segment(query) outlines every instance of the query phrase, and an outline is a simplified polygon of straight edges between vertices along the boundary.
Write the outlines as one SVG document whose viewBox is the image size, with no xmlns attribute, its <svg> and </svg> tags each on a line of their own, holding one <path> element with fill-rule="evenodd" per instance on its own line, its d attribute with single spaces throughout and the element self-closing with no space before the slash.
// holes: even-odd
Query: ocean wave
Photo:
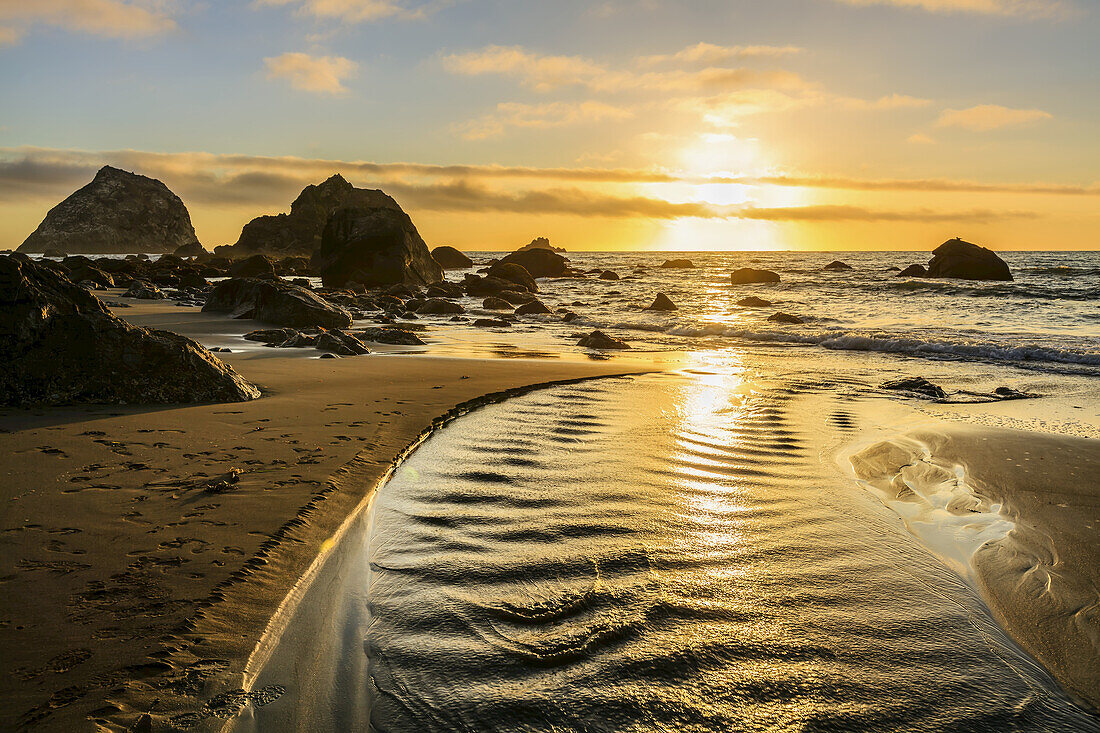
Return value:
<svg viewBox="0 0 1100 733">
<path fill-rule="evenodd" d="M 885 290 L 899 290 L 903 292 L 933 292 L 937 294 L 954 295 L 969 297 L 1005 297 L 1050 300 L 1065 300 L 1084 301 L 1100 299 L 1100 288 L 1063 288 L 1017 283 L 1001 283 L 981 285 L 965 285 L 958 283 L 919 279 L 905 279 L 907 280 L 887 281 L 880 284 Z"/>
</svg>

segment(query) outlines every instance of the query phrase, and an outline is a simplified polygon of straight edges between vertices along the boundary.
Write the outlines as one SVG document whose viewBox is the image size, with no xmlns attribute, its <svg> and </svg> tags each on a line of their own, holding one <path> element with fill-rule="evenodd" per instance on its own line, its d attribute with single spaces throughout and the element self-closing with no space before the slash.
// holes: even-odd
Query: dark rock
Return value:
<svg viewBox="0 0 1100 733">
<path fill-rule="evenodd" d="M 518 315 L 550 314 L 553 311 L 540 301 L 536 299 L 515 308 L 515 314 Z"/>
<path fill-rule="evenodd" d="M 254 330 L 245 334 L 243 338 L 247 340 L 259 342 L 271 345 L 280 345 L 298 334 L 297 330 L 290 328 L 280 328 L 278 329 L 266 329 Z"/>
<path fill-rule="evenodd" d="M 343 356 L 352 356 L 368 354 L 370 350 L 357 337 L 337 329 L 322 332 L 318 336 L 314 347 L 318 350 L 331 352 Z"/>
<path fill-rule="evenodd" d="M 677 306 L 663 293 L 658 293 L 654 301 L 646 310 L 665 311 L 677 310 Z"/>
<path fill-rule="evenodd" d="M 511 327 L 511 323 L 508 321 L 499 319 L 483 318 L 474 319 L 473 326 L 481 328 L 502 327 Z"/>
<path fill-rule="evenodd" d="M 513 306 L 507 301 L 498 297 L 489 297 L 484 299 L 483 304 L 483 308 L 490 310 L 494 310 L 509 311 L 513 310 Z"/>
<path fill-rule="evenodd" d="M 415 309 L 416 313 L 424 315 L 439 315 L 464 313 L 465 309 L 460 304 L 439 298 L 429 298 L 421 305 Z"/>
<path fill-rule="evenodd" d="M 337 210 L 330 218 L 324 229 L 320 249 L 314 254 L 312 263 L 326 287 L 339 287 L 351 280 L 371 285 L 391 285 L 401 283 L 422 286 L 443 280 L 443 270 L 434 260 L 409 217 L 400 208 L 376 207 L 372 208 L 345 208 Z"/>
<path fill-rule="evenodd" d="M 782 312 L 777 312 L 766 319 L 771 322 L 791 324 L 801 324 L 805 321 L 800 317 Z"/>
<path fill-rule="evenodd" d="M 523 249 L 512 253 L 503 258 L 500 262 L 521 265 L 533 278 L 541 278 L 562 277 L 568 273 L 568 260 L 560 254 L 541 247 Z"/>
<path fill-rule="evenodd" d="M 738 284 L 761 283 L 771 283 L 780 281 L 780 277 L 777 273 L 770 271 L 751 268 L 741 268 L 731 273 L 731 284 Z"/>
<path fill-rule="evenodd" d="M 494 265 L 488 270 L 488 277 L 494 277 L 506 281 L 530 292 L 538 292 L 538 287 L 532 275 L 522 266 L 514 263 L 506 262 L 502 262 Z"/>
<path fill-rule="evenodd" d="M 357 333 L 364 340 L 377 343 L 382 343 L 394 345 L 425 345 L 425 342 L 418 337 L 415 333 L 407 330 L 395 328 L 369 328 Z"/>
<path fill-rule="evenodd" d="M 404 308 L 409 312 L 414 312 L 426 303 L 426 299 L 420 298 L 411 298 L 404 302 Z"/>
<path fill-rule="evenodd" d="M 308 289 L 312 289 L 312 285 L 311 281 L 307 278 L 294 278 L 291 280 L 291 284 Z"/>
<path fill-rule="evenodd" d="M 115 282 L 113 276 L 93 266 L 83 265 L 78 267 L 71 269 L 68 274 L 69 279 L 75 282 L 91 281 L 101 288 L 110 288 L 115 287 Z"/>
<path fill-rule="evenodd" d="M 219 247 L 216 251 L 220 254 L 242 256 L 258 252 L 282 256 L 290 255 L 311 257 L 320 246 L 324 229 L 331 215 L 339 209 L 348 207 L 401 209 L 393 199 L 380 190 L 355 188 L 338 173 L 320 184 L 307 186 L 292 204 L 290 214 L 258 217 L 245 225 L 237 242 L 230 247 Z"/>
<path fill-rule="evenodd" d="M 297 328 L 317 327 L 330 328 L 344 328 L 351 325 L 352 317 L 346 310 L 330 303 L 311 291 L 280 280 L 262 280 L 251 278 L 235 278 L 219 282 L 210 294 L 203 308 L 204 312 L 229 312 L 233 318 L 249 318 L 276 325 Z"/>
<path fill-rule="evenodd" d="M 1025 399 L 1038 397 L 1040 395 L 1020 391 L 1007 387 L 999 387 L 994 390 L 994 394 L 1000 398 L 1006 400 Z"/>
<path fill-rule="evenodd" d="M 518 287 L 515 283 L 492 276 L 480 276 L 472 274 L 466 274 L 462 284 L 467 294 L 473 297 L 495 296 L 504 297 L 499 295 L 505 291 L 513 291 Z"/>
<path fill-rule="evenodd" d="M 405 298 L 418 297 L 421 293 L 420 289 L 411 285 L 403 283 L 398 283 L 386 289 L 384 294 Z"/>
<path fill-rule="evenodd" d="M 60 249 L 54 248 L 48 248 L 42 252 L 44 257 L 59 258 L 65 257 L 66 253 Z"/>
<path fill-rule="evenodd" d="M 318 358 L 325 359 L 336 359 L 341 357 L 331 352 L 325 352 Z"/>
<path fill-rule="evenodd" d="M 754 296 L 750 296 L 737 301 L 737 305 L 743 307 L 759 308 L 772 306 L 771 302 Z"/>
<path fill-rule="evenodd" d="M 922 265 L 918 264 L 914 264 L 909 266 L 897 273 L 896 277 L 910 277 L 923 278 L 928 276 L 927 269 Z"/>
<path fill-rule="evenodd" d="M 148 282 L 135 280 L 131 284 L 126 292 L 121 296 L 139 299 L 148 299 L 153 300 L 166 299 L 164 293 L 156 286 Z"/>
<path fill-rule="evenodd" d="M 509 290 L 504 290 L 499 292 L 498 297 L 514 305 L 523 305 L 536 300 L 536 296 L 532 293 Z"/>
<path fill-rule="evenodd" d="M 443 281 L 429 286 L 426 291 L 427 297 L 441 297 L 454 298 L 461 297 L 464 293 L 462 285 L 456 283 Z"/>
<path fill-rule="evenodd" d="M 934 398 L 941 399 L 946 397 L 945 391 L 941 388 L 933 383 L 922 377 L 913 377 L 894 380 L 886 382 L 880 386 L 884 389 L 911 392 Z"/>
<path fill-rule="evenodd" d="M 533 249 L 546 249 L 555 252 L 565 252 L 566 249 L 552 246 L 548 238 L 542 237 L 538 237 L 516 251 L 521 251 Z"/>
<path fill-rule="evenodd" d="M 659 267 L 663 268 L 680 269 L 695 268 L 694 263 L 688 259 L 673 259 L 667 260 Z"/>
<path fill-rule="evenodd" d="M 188 212 L 183 202 L 160 181 L 106 166 L 99 170 L 92 182 L 75 192 L 48 212 L 41 224 L 18 248 L 18 252 L 43 252 L 47 251 L 108 253 L 172 252 L 181 246 L 198 243 Z"/>
<path fill-rule="evenodd" d="M 274 264 L 270 258 L 264 255 L 256 254 L 245 259 L 234 263 L 229 267 L 228 272 L 231 277 L 247 278 L 276 279 Z"/>
<path fill-rule="evenodd" d="M 566 323 L 571 322 L 579 316 L 574 312 L 570 311 L 566 311 L 561 314 L 561 320 Z"/>
<path fill-rule="evenodd" d="M 848 271 L 853 269 L 851 266 L 841 261 L 833 261 L 823 267 L 824 270 L 831 271 Z"/>
<path fill-rule="evenodd" d="M 185 270 L 180 272 L 178 283 L 179 287 L 184 288 L 191 288 L 202 289 L 208 286 L 209 282 L 200 274 L 196 271 L 192 270 Z"/>
<path fill-rule="evenodd" d="M 600 350 L 613 350 L 630 349 L 629 345 L 623 341 L 612 337 L 598 330 L 596 330 L 586 335 L 579 340 L 578 345 L 582 347 Z"/>
<path fill-rule="evenodd" d="M 179 257 L 195 257 L 206 254 L 207 252 L 197 240 L 196 241 L 182 244 L 172 253 Z"/>
<path fill-rule="evenodd" d="M 610 280 L 615 281 L 620 280 L 620 276 L 613 271 L 608 270 L 604 270 L 599 274 L 598 279 L 603 280 Z"/>
<path fill-rule="evenodd" d="M 431 255 L 435 260 L 444 270 L 457 269 L 465 269 L 473 267 L 474 263 L 468 256 L 453 247 L 444 245 L 431 250 Z"/>
<path fill-rule="evenodd" d="M 1009 267 L 1002 259 L 989 249 L 955 238 L 944 243 L 933 251 L 933 257 L 928 266 L 928 277 L 978 280 L 1013 281 Z"/>
<path fill-rule="evenodd" d="M 150 404 L 242 401 L 260 397 L 259 390 L 197 343 L 176 334 L 135 327 L 114 316 L 98 298 L 49 269 L 17 258 L 0 257 L 0 356 L 5 366 L 0 372 L 0 403 L 13 406 L 50 405 L 81 403 L 119 403 Z"/>
<path fill-rule="evenodd" d="M 291 337 L 279 344 L 273 344 L 280 348 L 298 348 L 313 347 L 317 344 L 318 336 L 314 334 L 307 334 L 296 331 Z"/>
</svg>

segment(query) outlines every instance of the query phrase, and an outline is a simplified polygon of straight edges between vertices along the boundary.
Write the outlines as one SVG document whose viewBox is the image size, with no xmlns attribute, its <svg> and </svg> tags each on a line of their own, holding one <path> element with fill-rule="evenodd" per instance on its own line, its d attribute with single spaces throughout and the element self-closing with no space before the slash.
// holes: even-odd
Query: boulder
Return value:
<svg viewBox="0 0 1100 733">
<path fill-rule="evenodd" d="M 270 345 L 280 345 L 293 337 L 298 335 L 298 331 L 291 328 L 281 328 L 277 329 L 266 329 L 254 330 L 243 335 L 244 340 L 254 341 Z"/>
<path fill-rule="evenodd" d="M 409 217 L 399 208 L 384 207 L 364 208 L 340 208 L 330 218 L 323 231 L 320 249 L 313 255 L 312 264 L 321 277 L 325 287 L 340 287 L 351 279 L 375 287 L 402 283 L 420 286 L 443 281 L 443 270 L 433 258 Z"/>
<path fill-rule="evenodd" d="M 197 240 L 196 241 L 182 244 L 172 253 L 179 257 L 196 257 L 208 253 Z"/>
<path fill-rule="evenodd" d="M 473 267 L 474 263 L 468 256 L 451 246 L 439 246 L 431 251 L 431 256 L 444 270 L 457 269 L 465 269 Z"/>
<path fill-rule="evenodd" d="M 320 184 L 307 186 L 292 203 L 290 214 L 257 217 L 245 225 L 237 242 L 229 247 L 219 247 L 216 251 L 220 254 L 240 257 L 259 252 L 281 257 L 288 256 L 311 257 L 320 246 L 324 229 L 331 215 L 339 209 L 349 207 L 401 209 L 393 199 L 380 190 L 355 188 L 337 173 Z"/>
<path fill-rule="evenodd" d="M 311 291 L 280 280 L 273 281 L 250 278 L 234 278 L 218 283 L 210 294 L 203 308 L 203 312 L 229 312 L 233 318 L 249 318 L 279 326 L 298 328 L 320 327 L 327 328 L 345 328 L 351 325 L 352 318 L 349 312 L 323 299 Z"/>
<path fill-rule="evenodd" d="M 160 181 L 105 165 L 88 184 L 51 209 L 36 230 L 23 243 L 17 251 L 33 253 L 46 251 L 103 253 L 172 252 L 182 246 L 199 244 L 188 212 L 183 202 Z"/>
<path fill-rule="evenodd" d="M 804 320 L 800 317 L 782 312 L 778 312 L 766 318 L 770 322 L 782 323 L 789 324 L 803 324 Z"/>
<path fill-rule="evenodd" d="M 536 300 L 536 296 L 532 293 L 509 290 L 503 290 L 499 292 L 498 297 L 514 305 L 523 305 Z"/>
<path fill-rule="evenodd" d="M 489 268 L 487 276 L 501 279 L 519 286 L 523 289 L 532 292 L 538 292 L 539 289 L 532 275 L 522 266 L 514 263 L 506 262 L 500 262 Z"/>
<path fill-rule="evenodd" d="M 405 329 L 375 327 L 377 328 L 369 328 L 357 333 L 362 340 L 378 343 L 382 343 L 394 345 L 423 345 L 426 343 L 414 333 Z"/>
<path fill-rule="evenodd" d="M 913 264 L 903 269 L 894 276 L 897 277 L 909 277 L 923 278 L 928 276 L 928 272 L 924 266 L 919 264 Z"/>
<path fill-rule="evenodd" d="M 179 273 L 178 280 L 178 284 L 180 288 L 187 288 L 202 289 L 207 287 L 209 283 L 200 273 L 194 270 L 183 270 Z"/>
<path fill-rule="evenodd" d="M 677 306 L 663 293 L 658 293 L 654 301 L 646 310 L 663 311 L 669 311 L 676 310 Z"/>
<path fill-rule="evenodd" d="M 822 270 L 831 271 L 849 271 L 853 269 L 850 265 L 839 260 L 835 260 L 824 266 Z"/>
<path fill-rule="evenodd" d="M 881 388 L 889 390 L 893 390 L 910 392 L 933 398 L 941 399 L 946 397 L 945 391 L 940 387 L 922 377 L 912 377 L 888 381 L 882 384 Z"/>
<path fill-rule="evenodd" d="M 500 319 L 484 318 L 479 318 L 474 321 L 472 325 L 479 328 L 506 327 L 511 327 L 512 324 L 508 321 Z"/>
<path fill-rule="evenodd" d="M 620 280 L 620 276 L 616 272 L 609 270 L 604 270 L 599 274 L 598 279 L 603 280 L 617 281 Z"/>
<path fill-rule="evenodd" d="M 569 272 L 568 260 L 556 252 L 540 247 L 519 250 L 502 258 L 501 262 L 514 264 L 522 266 L 533 278 L 540 278 L 563 277 Z"/>
<path fill-rule="evenodd" d="M 749 296 L 736 302 L 737 306 L 755 308 L 769 307 L 773 304 L 771 302 L 754 296 Z"/>
<path fill-rule="evenodd" d="M 150 404 L 242 401 L 260 397 L 260 391 L 196 342 L 176 334 L 136 327 L 114 316 L 102 301 L 53 271 L 33 262 L 0 256 L 0 356 L 5 366 L 0 372 L 0 403 L 11 406 L 54 405 L 81 403 Z"/>
<path fill-rule="evenodd" d="M 686 269 L 695 267 L 693 262 L 689 259 L 671 259 L 666 261 L 659 267 L 663 268 L 678 269 Z"/>
<path fill-rule="evenodd" d="M 430 298 L 414 310 L 417 314 L 428 315 L 433 315 L 456 314 L 465 313 L 464 307 L 460 304 L 439 298 Z"/>
<path fill-rule="evenodd" d="M 516 315 L 525 315 L 548 314 L 552 313 L 552 310 L 539 300 L 536 299 L 519 306 L 514 311 Z"/>
<path fill-rule="evenodd" d="M 579 340 L 578 345 L 587 348 L 601 350 L 615 350 L 630 349 L 629 345 L 623 341 L 612 337 L 597 329 Z"/>
<path fill-rule="evenodd" d="M 493 296 L 506 297 L 501 294 L 505 291 L 516 291 L 517 284 L 497 277 L 489 276 L 480 276 L 472 274 L 465 274 L 463 285 L 468 295 L 475 297 Z"/>
<path fill-rule="evenodd" d="M 780 277 L 777 273 L 770 271 L 751 268 L 741 268 L 731 273 L 731 284 L 738 284 L 761 283 L 772 283 L 780 281 Z"/>
<path fill-rule="evenodd" d="M 314 346 L 317 350 L 329 352 L 342 356 L 353 356 L 367 354 L 371 352 L 357 337 L 337 329 L 324 331 L 318 335 Z"/>
<path fill-rule="evenodd" d="M 83 265 L 71 269 L 68 273 L 69 279 L 77 283 L 85 281 L 90 281 L 100 288 L 111 288 L 116 286 L 115 281 L 112 275 L 103 271 L 96 267 L 88 265 Z"/>
<path fill-rule="evenodd" d="M 482 305 L 484 309 L 491 310 L 509 311 L 513 310 L 513 306 L 507 301 L 501 298 L 490 296 L 492 297 L 485 298 Z"/>
<path fill-rule="evenodd" d="M 927 276 L 933 278 L 948 278 L 978 280 L 1007 281 L 1013 280 L 1009 267 L 1002 259 L 989 249 L 956 238 L 947 241 L 933 251 L 933 257 L 928 266 Z"/>
<path fill-rule="evenodd" d="M 131 298 L 157 300 L 166 298 L 163 292 L 156 286 L 148 282 L 139 280 L 135 280 L 130 284 L 129 289 L 121 296 Z"/>
<path fill-rule="evenodd" d="M 257 254 L 234 263 L 229 267 L 228 272 L 231 277 L 242 278 L 276 279 L 276 275 L 273 261 L 265 255 Z"/>
</svg>

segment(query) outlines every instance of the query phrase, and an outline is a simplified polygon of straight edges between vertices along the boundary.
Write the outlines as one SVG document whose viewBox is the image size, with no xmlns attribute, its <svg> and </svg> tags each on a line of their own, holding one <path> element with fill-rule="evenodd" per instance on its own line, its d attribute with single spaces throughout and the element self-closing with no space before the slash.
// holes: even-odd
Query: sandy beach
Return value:
<svg viewBox="0 0 1100 733">
<path fill-rule="evenodd" d="M 110 406 L 2 411 L 0 441 L 5 455 L 0 541 L 3 545 L 3 599 L 0 603 L 1 728 L 86 729 L 89 717 L 110 728 L 135 724 L 144 710 L 179 712 L 207 691 L 238 687 L 244 663 L 275 609 L 333 532 L 411 444 L 455 410 L 535 385 L 644 370 L 645 364 L 619 359 L 604 362 L 453 359 L 414 355 L 379 355 L 339 360 L 304 359 L 300 350 L 224 354 L 225 360 L 264 390 L 262 399 L 238 404 L 137 408 Z M 220 333 L 244 333 L 252 324 L 159 304 L 138 304 L 119 312 L 135 324 L 173 329 L 209 344 L 214 325 Z"/>
</svg>

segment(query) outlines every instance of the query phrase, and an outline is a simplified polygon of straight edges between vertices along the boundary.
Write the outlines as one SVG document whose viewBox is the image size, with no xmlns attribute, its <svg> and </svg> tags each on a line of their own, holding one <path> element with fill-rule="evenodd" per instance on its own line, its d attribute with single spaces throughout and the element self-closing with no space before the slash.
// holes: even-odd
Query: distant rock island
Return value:
<svg viewBox="0 0 1100 733">
<path fill-rule="evenodd" d="M 214 248 L 217 255 L 238 258 L 260 253 L 276 256 L 310 256 L 320 248 L 322 234 L 331 215 L 339 209 L 348 207 L 365 208 L 387 208 L 402 212 L 397 202 L 381 190 L 356 188 L 340 175 L 336 174 L 319 184 L 307 186 L 292 203 L 290 213 L 257 217 L 245 225 L 236 244 Z"/>
<path fill-rule="evenodd" d="M 64 254 L 87 253 L 113 254 L 124 253 L 171 253 L 182 247 L 200 247 L 187 209 L 181 200 L 161 181 L 104 165 L 90 183 L 75 192 L 49 211 L 43 221 L 17 250 L 26 253 L 41 253 L 51 250 Z"/>
<path fill-rule="evenodd" d="M 564 248 L 555 247 L 551 245 L 549 239 L 545 237 L 538 237 L 525 246 L 521 247 L 518 251 L 534 249 L 544 249 L 556 252 L 566 252 Z"/>
</svg>

